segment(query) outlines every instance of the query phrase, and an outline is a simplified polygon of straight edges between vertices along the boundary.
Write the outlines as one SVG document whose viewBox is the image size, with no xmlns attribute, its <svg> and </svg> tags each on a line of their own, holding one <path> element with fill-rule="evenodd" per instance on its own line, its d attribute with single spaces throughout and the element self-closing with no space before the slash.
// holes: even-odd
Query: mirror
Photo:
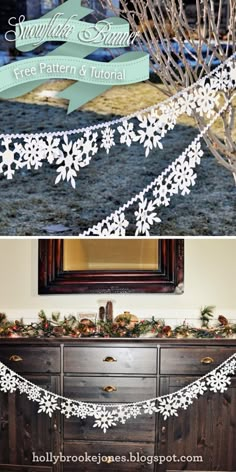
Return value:
<svg viewBox="0 0 236 472">
<path fill-rule="evenodd" d="M 38 280 L 39 294 L 103 293 L 183 293 L 184 271 L 184 240 L 176 239 L 99 239 L 91 239 L 47 239 L 39 240 L 39 275 Z"/>
<path fill-rule="evenodd" d="M 109 270 L 158 270 L 158 242 L 155 240 L 107 240 L 101 239 L 97 240 L 93 239 L 88 240 L 74 239 L 64 240 L 63 263 L 64 270 L 100 270 L 104 271 Z"/>
</svg>

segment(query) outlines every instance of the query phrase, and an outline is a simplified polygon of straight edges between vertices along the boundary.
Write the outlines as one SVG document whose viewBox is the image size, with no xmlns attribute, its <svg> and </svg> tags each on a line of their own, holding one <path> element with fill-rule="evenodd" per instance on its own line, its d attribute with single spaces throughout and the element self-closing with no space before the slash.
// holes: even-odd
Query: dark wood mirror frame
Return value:
<svg viewBox="0 0 236 472">
<path fill-rule="evenodd" d="M 159 249 L 159 268 L 155 271 L 151 270 L 129 271 L 65 271 L 63 268 L 63 239 L 44 239 L 39 241 L 39 261 L 38 294 L 58 294 L 113 293 L 174 293 L 179 294 L 183 293 L 184 275 L 184 239 L 158 239 Z"/>
</svg>

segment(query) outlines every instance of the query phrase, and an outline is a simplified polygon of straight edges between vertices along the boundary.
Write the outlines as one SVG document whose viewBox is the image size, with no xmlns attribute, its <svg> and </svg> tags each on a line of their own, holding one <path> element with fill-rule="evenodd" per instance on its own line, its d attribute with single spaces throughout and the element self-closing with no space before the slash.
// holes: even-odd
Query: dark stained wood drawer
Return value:
<svg viewBox="0 0 236 472">
<path fill-rule="evenodd" d="M 64 382 L 64 396 L 78 400 L 102 403 L 125 402 L 130 403 L 136 401 L 140 401 L 156 397 L 156 378 L 138 377 L 125 378 L 119 377 L 96 377 L 65 377 Z M 155 441 L 155 415 L 138 415 L 136 419 L 130 419 L 124 424 L 119 423 L 116 427 L 109 430 L 109 440 L 120 441 L 124 440 L 124 431 L 126 441 L 133 441 L 134 430 L 135 432 L 135 441 L 148 442 Z M 93 427 L 94 422 L 94 418 L 88 418 L 81 420 L 75 417 L 68 419 L 64 418 L 64 436 L 66 439 L 97 440 L 99 432 L 98 429 Z M 107 386 L 118 389 L 111 393 L 107 393 L 102 390 Z"/>
<path fill-rule="evenodd" d="M 126 458 L 126 462 L 113 462 L 107 463 L 103 462 L 99 464 L 95 462 L 65 462 L 64 467 L 64 472 L 74 472 L 79 470 L 81 472 L 104 472 L 107 470 L 114 472 L 122 471 L 127 472 L 131 471 L 140 472 L 148 471 L 153 472 L 154 468 L 153 464 L 148 465 L 147 463 L 139 461 L 132 461 L 129 454 L 132 453 L 133 457 L 137 457 L 138 452 L 140 457 L 149 456 L 149 457 L 154 455 L 154 445 L 150 444 L 145 444 L 131 443 L 127 444 L 123 443 L 116 443 L 108 442 L 107 437 L 109 433 L 104 434 L 103 432 L 98 433 L 105 436 L 103 442 L 71 442 L 65 443 L 64 452 L 65 456 L 78 456 L 82 459 L 85 456 L 86 452 L 88 456 L 98 456 L 99 452 L 105 458 L 120 456 Z"/>
<path fill-rule="evenodd" d="M 232 347 L 199 347 L 191 347 L 191 350 L 189 346 L 185 348 L 162 348 L 160 355 L 160 374 L 204 374 L 213 369 L 223 362 L 236 352 L 236 349 Z"/>
<path fill-rule="evenodd" d="M 70 376 L 64 378 L 64 396 L 77 400 L 92 402 L 104 402 L 110 403 L 117 402 L 121 403 L 125 402 L 128 403 L 145 400 L 156 396 L 156 377 L 138 377 L 125 378 L 121 377 L 100 377 L 96 376 L 90 377 L 68 377 Z M 110 392 L 106 390 L 111 390 Z"/>
<path fill-rule="evenodd" d="M 64 352 L 64 371 L 72 373 L 74 372 L 78 373 L 125 374 L 156 374 L 156 364 L 157 352 L 156 348 L 129 348 L 124 347 L 120 348 L 113 345 L 110 347 L 69 347 L 65 347 Z"/>
<path fill-rule="evenodd" d="M 88 417 L 85 419 L 80 419 L 76 417 L 72 417 L 68 419 L 64 418 L 64 438 L 67 440 L 96 440 L 101 441 L 109 439 L 109 441 L 122 441 L 131 442 L 135 439 L 136 442 L 155 442 L 156 419 L 154 414 L 151 415 L 147 414 L 137 415 L 137 418 L 128 418 L 125 424 L 117 423 L 116 427 L 110 428 L 105 435 L 100 429 L 94 426 L 95 421 L 94 418 Z"/>
<path fill-rule="evenodd" d="M 11 347 L 0 346 L 0 361 L 6 365 L 13 370 L 19 373 L 28 373 L 32 372 L 41 373 L 56 373 L 60 372 L 60 347 L 38 347 L 34 346 L 33 348 L 25 346 L 24 347 L 16 345 Z"/>
</svg>

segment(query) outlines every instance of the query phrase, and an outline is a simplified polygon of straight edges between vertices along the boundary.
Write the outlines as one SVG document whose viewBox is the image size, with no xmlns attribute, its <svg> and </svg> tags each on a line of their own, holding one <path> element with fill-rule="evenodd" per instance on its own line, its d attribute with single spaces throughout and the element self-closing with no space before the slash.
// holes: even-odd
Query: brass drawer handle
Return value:
<svg viewBox="0 0 236 472">
<path fill-rule="evenodd" d="M 205 357 L 201 359 L 201 363 L 204 364 L 210 364 L 214 362 L 214 359 L 210 357 Z"/>
<path fill-rule="evenodd" d="M 18 362 L 23 361 L 23 357 L 22 359 L 21 357 L 17 355 L 14 355 L 10 356 L 9 360 L 13 362 Z"/>
<path fill-rule="evenodd" d="M 103 391 L 106 392 L 110 393 L 118 391 L 117 390 L 117 388 L 113 386 L 105 386 L 107 387 L 103 387 Z"/>
<path fill-rule="evenodd" d="M 107 356 L 104 360 L 103 358 L 103 362 L 114 363 L 112 362 L 117 362 L 117 359 L 113 358 L 115 357 Z"/>
</svg>

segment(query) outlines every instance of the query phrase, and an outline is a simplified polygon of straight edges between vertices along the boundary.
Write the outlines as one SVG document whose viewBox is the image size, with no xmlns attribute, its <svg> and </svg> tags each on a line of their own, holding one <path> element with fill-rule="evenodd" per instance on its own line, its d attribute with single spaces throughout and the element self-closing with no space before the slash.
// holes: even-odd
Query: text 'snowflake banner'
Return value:
<svg viewBox="0 0 236 472">
<path fill-rule="evenodd" d="M 63 42 L 65 43 L 44 56 L 39 56 L 21 60 L 5 66 L 0 69 L 0 98 L 12 99 L 29 92 L 51 79 L 63 79 L 74 80 L 75 84 L 71 85 L 58 94 L 58 98 L 65 98 L 69 100 L 68 114 L 72 111 L 114 86 L 132 84 L 149 79 L 149 55 L 143 52 L 127 52 L 107 63 L 85 59 L 99 48 L 124 48 L 130 46 L 137 36 L 133 33 L 130 34 L 128 21 L 118 18 L 111 18 L 92 24 L 80 20 L 93 11 L 82 6 L 79 0 L 69 0 L 38 20 L 26 21 L 24 16 L 20 16 L 18 21 L 13 17 L 9 23 L 17 28 L 6 33 L 6 38 L 9 42 L 12 34 L 13 34 L 17 49 L 23 52 L 32 51 L 44 43 L 50 41 Z"/>
</svg>

